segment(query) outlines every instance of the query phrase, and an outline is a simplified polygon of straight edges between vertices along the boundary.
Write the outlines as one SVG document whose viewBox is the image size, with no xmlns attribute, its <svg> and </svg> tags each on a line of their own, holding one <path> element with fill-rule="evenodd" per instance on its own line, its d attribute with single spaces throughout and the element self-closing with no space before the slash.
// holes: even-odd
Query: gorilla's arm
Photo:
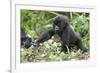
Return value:
<svg viewBox="0 0 100 73">
<path fill-rule="evenodd" d="M 41 43 L 48 40 L 49 39 L 55 34 L 55 31 L 52 29 L 48 30 L 48 31 L 41 34 L 40 36 L 36 41 L 36 43 L 40 44 Z"/>
</svg>

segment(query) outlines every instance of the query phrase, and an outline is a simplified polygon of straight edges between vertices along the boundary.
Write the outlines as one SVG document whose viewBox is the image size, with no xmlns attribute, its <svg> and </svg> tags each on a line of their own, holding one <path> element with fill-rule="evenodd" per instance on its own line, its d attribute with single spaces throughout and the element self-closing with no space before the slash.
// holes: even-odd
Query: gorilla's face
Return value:
<svg viewBox="0 0 100 73">
<path fill-rule="evenodd" d="M 62 32 L 66 26 L 68 21 L 67 17 L 63 16 L 56 16 L 54 19 L 53 27 L 56 33 L 57 32 Z"/>
</svg>

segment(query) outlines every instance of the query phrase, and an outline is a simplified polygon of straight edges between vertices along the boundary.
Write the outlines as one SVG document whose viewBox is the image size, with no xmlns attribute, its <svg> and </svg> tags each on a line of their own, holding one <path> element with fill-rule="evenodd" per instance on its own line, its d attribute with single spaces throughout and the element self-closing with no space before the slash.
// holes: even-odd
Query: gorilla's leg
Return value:
<svg viewBox="0 0 100 73">
<path fill-rule="evenodd" d="M 66 44 L 62 43 L 62 47 L 61 52 L 65 52 L 64 53 L 68 52 L 69 54 L 69 49 L 68 44 Z"/>
<path fill-rule="evenodd" d="M 82 50 L 82 53 L 87 52 L 87 49 L 84 47 L 81 39 L 80 38 L 77 42 L 77 44 L 76 44 L 79 49 Z"/>
<path fill-rule="evenodd" d="M 62 44 L 62 47 L 61 52 L 67 52 L 67 48 L 66 48 L 65 44 Z"/>
</svg>

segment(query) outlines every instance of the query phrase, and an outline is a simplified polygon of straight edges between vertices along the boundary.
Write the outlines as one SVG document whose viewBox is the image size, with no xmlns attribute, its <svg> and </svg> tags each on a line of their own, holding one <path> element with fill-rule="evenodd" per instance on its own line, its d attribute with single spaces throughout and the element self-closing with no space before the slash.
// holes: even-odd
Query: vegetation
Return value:
<svg viewBox="0 0 100 73">
<path fill-rule="evenodd" d="M 25 31 L 33 40 L 37 39 L 42 32 L 47 31 L 48 31 L 49 28 L 52 28 L 52 20 L 55 16 L 59 15 L 63 15 L 68 16 L 72 26 L 73 26 L 73 27 L 75 31 L 80 33 L 82 37 L 82 40 L 85 46 L 89 49 L 89 38 L 90 40 L 89 35 L 90 35 L 89 32 L 90 32 L 89 29 L 89 13 L 81 12 L 61 12 L 45 11 L 40 11 L 36 10 L 38 11 L 32 10 L 22 10 L 20 11 L 21 15 L 21 25 L 25 30 Z M 31 50 L 33 49 L 27 48 L 21 48 L 20 55 L 21 53 L 20 57 L 21 55 L 21 61 L 22 63 L 27 62 L 39 62 L 54 61 L 74 60 L 72 59 L 77 60 L 85 59 L 85 60 L 89 59 L 89 54 L 84 54 L 84 55 L 80 53 L 80 49 L 79 51 L 76 47 L 72 47 L 72 48 L 69 53 L 66 53 L 60 52 L 61 48 L 61 44 L 58 36 L 56 35 L 49 40 L 41 44 L 41 45 L 37 50 L 33 51 Z"/>
</svg>

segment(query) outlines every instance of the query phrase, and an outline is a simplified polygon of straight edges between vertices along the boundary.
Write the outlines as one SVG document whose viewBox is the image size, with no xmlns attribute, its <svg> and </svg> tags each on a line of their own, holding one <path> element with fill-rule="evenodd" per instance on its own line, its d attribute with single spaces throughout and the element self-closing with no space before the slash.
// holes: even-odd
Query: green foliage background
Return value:
<svg viewBox="0 0 100 73">
<path fill-rule="evenodd" d="M 90 33 L 89 28 L 90 21 L 89 18 L 89 13 L 81 12 L 62 12 L 46 11 L 26 10 L 22 9 L 24 10 L 20 10 L 20 15 L 21 13 L 20 17 L 21 19 L 20 21 L 21 25 L 25 30 L 25 31 L 28 35 L 32 37 L 33 40 L 37 39 L 42 32 L 47 31 L 48 31 L 49 28 L 52 28 L 52 20 L 55 16 L 59 15 L 63 15 L 68 16 L 71 23 L 71 24 L 76 32 L 79 32 L 81 34 L 82 40 L 85 46 L 85 47 L 89 49 L 89 39 L 90 41 L 89 34 Z M 41 45 L 36 51 L 32 51 L 32 49 L 28 48 L 30 49 L 25 48 L 21 48 L 20 55 L 21 53 L 20 57 L 21 55 L 21 61 L 22 63 L 27 62 L 38 62 L 53 61 L 57 61 L 72 60 L 72 59 L 76 60 L 85 59 L 87 60 L 89 55 L 83 55 L 79 52 L 81 51 L 75 48 L 77 47 L 73 47 L 70 51 L 71 52 L 67 53 L 60 52 L 61 48 L 61 42 L 60 44 L 59 37 L 56 35 L 49 40 L 41 44 Z"/>
</svg>

